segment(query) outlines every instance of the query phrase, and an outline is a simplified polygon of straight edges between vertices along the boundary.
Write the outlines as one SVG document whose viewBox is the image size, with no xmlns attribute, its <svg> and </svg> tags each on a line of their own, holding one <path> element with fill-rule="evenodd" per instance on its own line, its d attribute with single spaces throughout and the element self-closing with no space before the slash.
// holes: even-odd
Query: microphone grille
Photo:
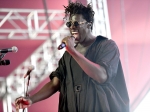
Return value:
<svg viewBox="0 0 150 112">
<path fill-rule="evenodd" d="M 34 66 L 32 65 L 27 68 L 32 71 L 33 69 L 34 71 Z"/>
<path fill-rule="evenodd" d="M 18 50 L 19 49 L 15 46 L 12 47 L 12 52 L 17 52 Z"/>
</svg>

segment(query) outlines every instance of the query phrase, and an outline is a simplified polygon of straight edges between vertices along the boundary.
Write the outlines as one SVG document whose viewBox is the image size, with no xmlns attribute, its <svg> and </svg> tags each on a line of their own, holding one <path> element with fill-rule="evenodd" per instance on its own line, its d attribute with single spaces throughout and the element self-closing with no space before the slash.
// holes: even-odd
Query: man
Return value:
<svg viewBox="0 0 150 112">
<path fill-rule="evenodd" d="M 34 95 L 28 98 L 21 97 L 16 99 L 16 109 L 22 108 L 26 108 L 32 104 L 45 99 L 49 97 L 58 91 L 60 92 L 59 105 L 59 112 L 129 112 L 129 100 L 125 82 L 119 56 L 119 51 L 114 41 L 101 36 L 94 36 L 91 32 L 93 23 L 94 13 L 93 9 L 92 9 L 90 4 L 87 5 L 87 7 L 83 6 L 82 4 L 77 2 L 73 3 L 71 2 L 66 8 L 64 5 L 66 16 L 70 15 L 69 16 L 69 20 L 66 24 L 70 31 L 71 35 L 64 38 L 62 41 L 66 46 L 66 51 L 61 59 L 60 59 L 58 68 L 53 72 L 51 73 L 50 77 L 51 81 L 46 84 L 41 90 Z"/>
</svg>

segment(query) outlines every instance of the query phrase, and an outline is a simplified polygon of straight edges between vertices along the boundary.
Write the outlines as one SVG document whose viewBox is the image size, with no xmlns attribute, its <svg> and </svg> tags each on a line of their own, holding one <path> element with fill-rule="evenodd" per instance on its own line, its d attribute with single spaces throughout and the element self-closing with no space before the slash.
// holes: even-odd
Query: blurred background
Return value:
<svg viewBox="0 0 150 112">
<path fill-rule="evenodd" d="M 11 47 L 15 46 L 19 49 L 16 53 L 10 52 L 6 54 L 2 53 L 0 55 L 1 59 L 0 66 L 0 112 L 15 112 L 14 99 L 19 96 L 24 94 L 27 89 L 27 84 L 28 78 L 24 78 L 24 75 L 28 70 L 31 65 L 33 65 L 35 69 L 31 72 L 30 83 L 28 90 L 30 95 L 35 93 L 46 83 L 50 81 L 49 74 L 57 67 L 57 63 L 65 50 L 57 50 L 57 46 L 61 43 L 62 38 L 69 34 L 68 30 L 65 24 L 67 20 L 64 20 L 64 10 L 63 5 L 68 5 L 69 1 L 77 1 L 75 0 L 0 0 L 0 50 Z M 125 76 L 127 87 L 129 92 L 131 112 L 150 112 L 150 107 L 147 105 L 150 104 L 150 51 L 149 53 L 150 45 L 150 0 L 76 0 L 86 5 L 91 2 L 93 6 L 95 13 L 95 20 L 93 32 L 94 35 L 102 35 L 114 40 L 118 46 L 120 51 L 121 59 L 122 64 Z M 37 103 L 26 109 L 26 112 L 57 112 L 58 104 L 59 94 L 58 92 L 48 99 Z M 3 65 L 2 60 L 9 60 L 11 64 L 7 65 Z"/>
</svg>

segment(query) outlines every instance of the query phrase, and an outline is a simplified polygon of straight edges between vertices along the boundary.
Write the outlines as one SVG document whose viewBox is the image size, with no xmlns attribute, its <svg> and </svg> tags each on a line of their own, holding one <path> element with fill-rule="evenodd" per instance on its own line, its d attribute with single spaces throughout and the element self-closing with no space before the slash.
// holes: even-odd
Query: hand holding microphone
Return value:
<svg viewBox="0 0 150 112">
<path fill-rule="evenodd" d="M 73 36 L 68 36 L 66 37 L 62 40 L 62 43 L 58 46 L 58 50 L 60 50 L 67 46 L 70 47 L 73 45 L 74 48 L 74 43 L 75 37 Z"/>
</svg>

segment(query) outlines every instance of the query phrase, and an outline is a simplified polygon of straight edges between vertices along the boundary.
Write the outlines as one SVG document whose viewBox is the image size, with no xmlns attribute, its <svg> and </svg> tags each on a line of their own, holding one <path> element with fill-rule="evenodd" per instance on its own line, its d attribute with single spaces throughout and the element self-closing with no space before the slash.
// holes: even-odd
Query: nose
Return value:
<svg viewBox="0 0 150 112">
<path fill-rule="evenodd" d="M 76 28 L 74 24 L 71 24 L 70 29 L 75 29 Z"/>
</svg>

